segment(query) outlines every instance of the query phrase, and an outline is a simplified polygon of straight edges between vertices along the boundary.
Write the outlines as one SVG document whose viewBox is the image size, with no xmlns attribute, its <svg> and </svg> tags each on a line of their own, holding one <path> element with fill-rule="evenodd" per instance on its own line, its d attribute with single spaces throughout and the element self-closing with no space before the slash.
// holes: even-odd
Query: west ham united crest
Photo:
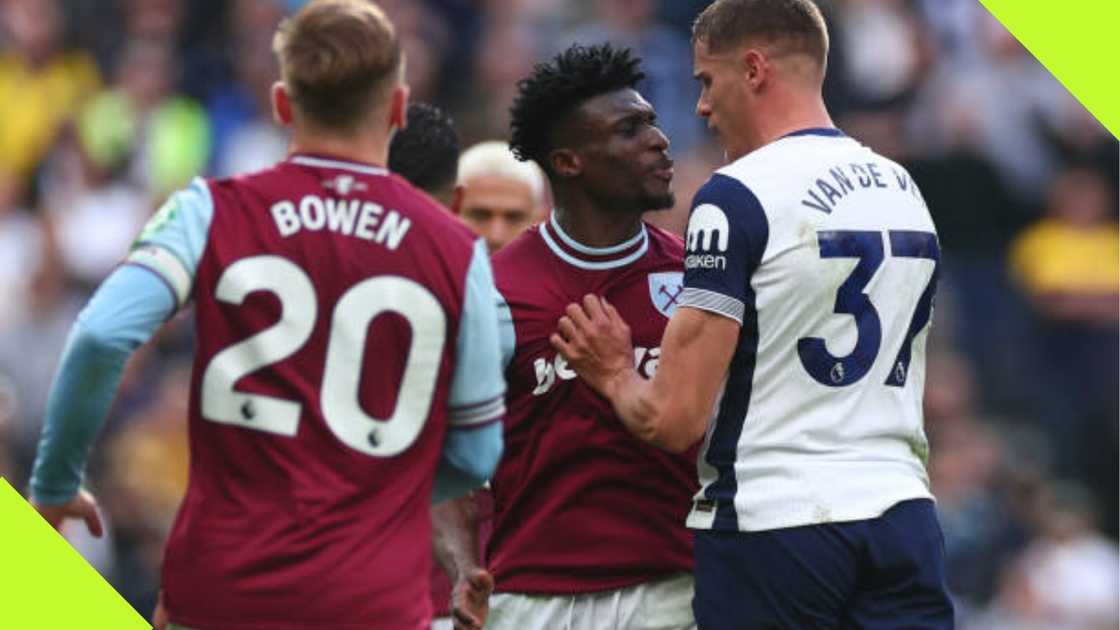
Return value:
<svg viewBox="0 0 1120 630">
<path fill-rule="evenodd" d="M 675 312 L 683 289 L 683 272 L 661 272 L 649 274 L 648 279 L 651 300 L 656 309 L 668 318 Z"/>
</svg>

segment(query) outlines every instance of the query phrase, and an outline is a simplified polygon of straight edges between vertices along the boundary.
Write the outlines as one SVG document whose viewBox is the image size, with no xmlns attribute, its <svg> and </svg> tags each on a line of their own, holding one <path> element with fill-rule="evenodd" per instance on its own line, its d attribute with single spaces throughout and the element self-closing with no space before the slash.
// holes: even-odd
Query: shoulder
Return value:
<svg viewBox="0 0 1120 630">
<path fill-rule="evenodd" d="M 492 255 L 492 264 L 496 274 L 501 273 L 512 273 L 525 266 L 540 260 L 545 252 L 542 248 L 543 242 L 539 233 L 539 224 L 527 229 L 515 239 Z"/>
<path fill-rule="evenodd" d="M 688 230 L 689 239 L 695 229 L 719 229 L 725 226 L 752 229 L 757 229 L 766 225 L 768 221 L 764 207 L 755 191 L 741 178 L 722 169 L 715 172 L 698 191 L 694 199 Z"/>
<path fill-rule="evenodd" d="M 665 257 L 670 258 L 678 262 L 682 260 L 684 255 L 684 240 L 678 235 L 648 223 L 644 223 L 649 236 L 651 251 L 658 253 L 660 257 Z"/>
<path fill-rule="evenodd" d="M 551 255 L 540 236 L 539 225 L 531 227 L 493 255 L 491 261 L 495 282 L 501 293 L 509 299 L 512 293 L 532 292 L 538 288 L 543 275 L 550 272 L 549 259 Z"/>
<path fill-rule="evenodd" d="M 415 187 L 402 177 L 393 172 L 381 177 L 381 192 L 391 204 L 395 204 L 393 209 L 403 212 L 408 217 L 434 232 L 434 236 L 439 240 L 448 239 L 467 242 L 472 248 L 477 236 L 465 223 L 437 200 L 422 190 Z"/>
</svg>

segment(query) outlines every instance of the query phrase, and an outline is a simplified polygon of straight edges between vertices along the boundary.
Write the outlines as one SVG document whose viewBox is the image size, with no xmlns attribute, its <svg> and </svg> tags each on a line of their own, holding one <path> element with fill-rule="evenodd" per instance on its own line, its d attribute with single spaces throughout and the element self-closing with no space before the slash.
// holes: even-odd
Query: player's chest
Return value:
<svg viewBox="0 0 1120 630">
<path fill-rule="evenodd" d="M 558 283 L 552 287 L 551 296 L 547 301 L 511 303 L 516 335 L 516 351 L 508 374 L 511 393 L 539 397 L 562 392 L 578 380 L 577 375 L 553 347 L 549 340 L 569 304 L 580 302 L 588 293 L 602 296 L 616 308 L 630 327 L 635 367 L 642 376 L 651 379 L 659 363 L 661 340 L 669 318 L 676 309 L 683 289 L 681 271 L 655 271 L 632 273 L 606 279 L 596 285 L 591 284 L 577 285 Z"/>
</svg>

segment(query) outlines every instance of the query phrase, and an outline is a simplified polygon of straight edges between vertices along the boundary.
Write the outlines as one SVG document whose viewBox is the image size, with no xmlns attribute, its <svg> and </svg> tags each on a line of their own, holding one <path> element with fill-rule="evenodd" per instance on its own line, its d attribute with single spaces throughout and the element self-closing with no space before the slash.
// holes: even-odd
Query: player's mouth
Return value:
<svg viewBox="0 0 1120 630">
<path fill-rule="evenodd" d="M 659 179 L 669 182 L 672 180 L 674 173 L 673 164 L 673 160 L 668 160 L 658 165 L 652 172 L 653 176 Z"/>
</svg>

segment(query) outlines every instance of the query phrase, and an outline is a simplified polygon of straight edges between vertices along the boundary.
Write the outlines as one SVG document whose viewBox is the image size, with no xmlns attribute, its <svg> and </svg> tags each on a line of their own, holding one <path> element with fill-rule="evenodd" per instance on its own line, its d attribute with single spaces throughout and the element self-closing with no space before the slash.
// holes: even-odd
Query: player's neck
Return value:
<svg viewBox="0 0 1120 630">
<path fill-rule="evenodd" d="M 605 248 L 623 243 L 631 239 L 641 231 L 641 214 L 615 214 L 602 212 L 585 205 L 575 204 L 558 204 L 554 210 L 555 220 L 566 235 L 582 245 L 593 248 Z"/>
<path fill-rule="evenodd" d="M 835 126 L 820 96 L 807 97 L 799 94 L 790 94 L 788 98 L 775 101 L 769 113 L 764 116 L 760 116 L 755 127 L 755 132 L 750 140 L 749 152 L 762 147 L 797 131 L 813 128 L 830 128 Z"/>
<path fill-rule="evenodd" d="M 347 161 L 383 166 L 387 163 L 388 139 L 384 134 L 359 133 L 346 137 L 314 131 L 295 130 L 289 145 L 289 154 L 310 154 Z"/>
</svg>

